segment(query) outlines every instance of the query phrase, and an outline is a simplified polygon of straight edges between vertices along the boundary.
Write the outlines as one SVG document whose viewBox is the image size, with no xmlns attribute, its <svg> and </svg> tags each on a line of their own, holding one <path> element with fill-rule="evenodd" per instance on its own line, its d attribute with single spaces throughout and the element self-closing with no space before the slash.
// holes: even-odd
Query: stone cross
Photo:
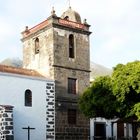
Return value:
<svg viewBox="0 0 140 140">
<path fill-rule="evenodd" d="M 30 140 L 30 130 L 32 130 L 36 128 L 32 128 L 28 126 L 28 127 L 21 128 L 24 129 L 28 130 L 28 140 Z"/>
</svg>

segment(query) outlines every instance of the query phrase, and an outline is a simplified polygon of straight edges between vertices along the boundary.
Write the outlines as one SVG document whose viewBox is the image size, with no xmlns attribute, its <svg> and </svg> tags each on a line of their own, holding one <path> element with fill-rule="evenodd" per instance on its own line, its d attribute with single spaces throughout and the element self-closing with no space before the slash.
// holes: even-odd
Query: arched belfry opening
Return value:
<svg viewBox="0 0 140 140">
<path fill-rule="evenodd" d="M 75 50 L 74 45 L 74 38 L 73 34 L 70 34 L 69 37 L 69 58 L 74 58 L 74 48 Z"/>
</svg>

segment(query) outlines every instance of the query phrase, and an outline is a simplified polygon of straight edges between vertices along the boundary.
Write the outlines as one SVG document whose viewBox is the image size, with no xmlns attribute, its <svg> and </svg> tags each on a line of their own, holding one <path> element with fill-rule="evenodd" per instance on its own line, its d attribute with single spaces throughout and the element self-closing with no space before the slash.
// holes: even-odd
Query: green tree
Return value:
<svg viewBox="0 0 140 140">
<path fill-rule="evenodd" d="M 134 61 L 136 62 L 127 63 L 126 65 L 118 64 L 114 69 L 112 76 L 113 93 L 116 97 L 117 101 L 119 101 L 121 105 L 119 111 L 121 115 L 122 118 L 135 117 L 137 117 L 138 120 L 140 120 L 140 113 L 138 113 L 140 110 L 140 61 Z"/>
<path fill-rule="evenodd" d="M 140 61 L 134 61 L 136 62 L 127 63 L 126 65 L 120 64 L 119 64 L 114 68 L 113 73 L 111 77 L 106 76 L 97 78 L 88 89 L 87 88 L 81 97 L 80 96 L 79 102 L 79 106 L 82 112 L 88 117 L 97 117 L 112 118 L 116 116 L 117 117 L 125 119 L 125 118 L 132 117 L 137 117 L 138 120 L 140 120 Z"/>
<path fill-rule="evenodd" d="M 85 115 L 86 116 L 90 118 L 95 117 L 99 117 L 112 118 L 117 115 L 118 116 L 116 109 L 117 109 L 119 105 L 117 101 L 115 96 L 112 93 L 112 87 L 111 78 L 108 76 L 104 76 L 96 79 L 88 89 L 87 88 L 81 97 L 80 97 L 79 101 L 79 105 L 80 109 Z"/>
</svg>

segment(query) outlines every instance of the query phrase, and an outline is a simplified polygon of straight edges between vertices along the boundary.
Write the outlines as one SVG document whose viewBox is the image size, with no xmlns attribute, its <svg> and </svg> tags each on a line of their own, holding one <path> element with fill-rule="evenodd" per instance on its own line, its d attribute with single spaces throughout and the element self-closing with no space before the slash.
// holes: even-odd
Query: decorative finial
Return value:
<svg viewBox="0 0 140 140">
<path fill-rule="evenodd" d="M 55 11 L 53 6 L 52 8 L 51 15 L 55 15 Z"/>
<path fill-rule="evenodd" d="M 84 19 L 83 23 L 86 24 L 87 24 L 87 19 Z"/>
<path fill-rule="evenodd" d="M 25 31 L 28 31 L 28 26 L 26 26 L 25 29 Z"/>
<path fill-rule="evenodd" d="M 29 26 L 25 26 L 25 28 L 24 33 L 28 34 L 30 31 L 28 27 Z"/>
</svg>

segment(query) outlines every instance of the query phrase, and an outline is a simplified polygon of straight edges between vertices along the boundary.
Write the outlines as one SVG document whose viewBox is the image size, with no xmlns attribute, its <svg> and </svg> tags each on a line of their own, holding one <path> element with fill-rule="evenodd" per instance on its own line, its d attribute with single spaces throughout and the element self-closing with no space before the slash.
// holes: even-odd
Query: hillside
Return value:
<svg viewBox="0 0 140 140">
<path fill-rule="evenodd" d="M 91 69 L 90 67 L 91 71 L 90 76 L 91 78 L 89 79 L 94 79 L 100 76 L 111 75 L 112 73 L 112 69 L 110 69 L 104 66 L 97 64 L 93 62 L 91 62 L 90 65 Z"/>
<path fill-rule="evenodd" d="M 18 58 L 8 58 L 4 59 L 1 63 L 0 61 L 0 64 L 9 66 L 18 67 L 22 67 L 22 60 L 21 60 Z"/>
<path fill-rule="evenodd" d="M 93 62 L 92 61 L 90 65 L 91 69 L 90 68 L 91 71 L 90 76 L 91 78 L 89 79 L 94 79 L 100 76 L 109 75 L 111 75 L 112 71 L 111 69 L 107 68 L 104 66 L 97 64 Z M 21 60 L 18 58 L 5 58 L 7 59 L 3 60 L 0 64 L 11 66 L 16 67 L 22 67 L 22 60 Z"/>
</svg>

